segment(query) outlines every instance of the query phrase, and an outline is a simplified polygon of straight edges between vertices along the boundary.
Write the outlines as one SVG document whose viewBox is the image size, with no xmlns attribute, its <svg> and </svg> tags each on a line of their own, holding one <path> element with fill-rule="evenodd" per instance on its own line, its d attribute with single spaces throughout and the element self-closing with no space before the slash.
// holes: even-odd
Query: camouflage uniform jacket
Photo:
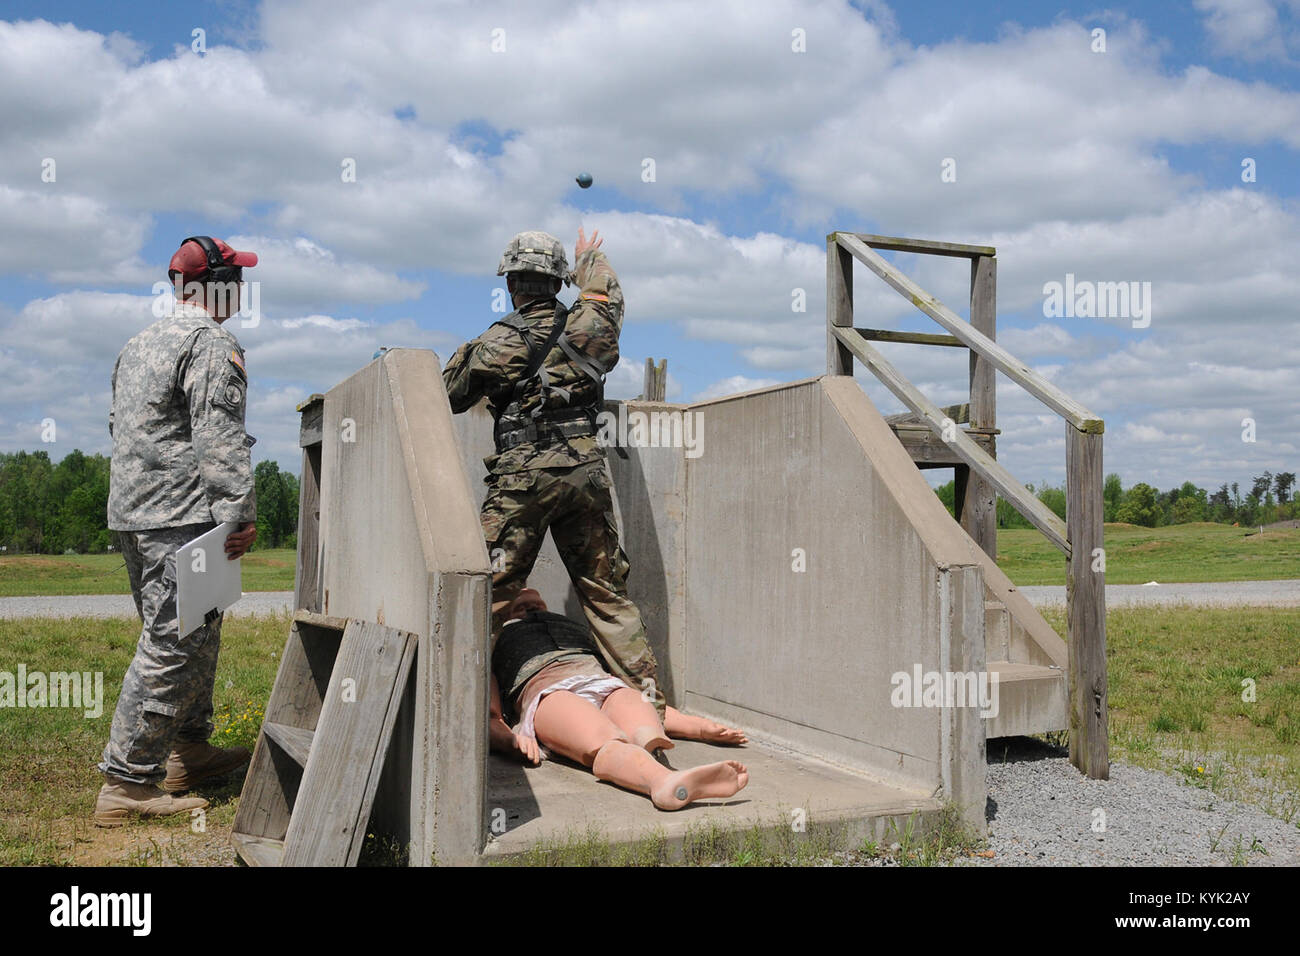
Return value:
<svg viewBox="0 0 1300 956">
<path fill-rule="evenodd" d="M 254 441 L 245 431 L 246 377 L 243 351 L 235 337 L 199 307 L 180 302 L 171 313 L 134 336 L 119 354 L 112 376 L 112 407 L 108 422 L 114 445 L 111 463 L 108 525 L 113 530 L 135 531 L 221 521 L 244 523 L 255 520 L 254 482 L 249 450 Z"/>
<path fill-rule="evenodd" d="M 444 369 L 444 381 L 453 412 L 460 413 L 474 406 L 484 395 L 494 403 L 494 413 L 509 400 L 512 386 L 527 368 L 530 350 L 519 331 L 497 323 L 477 338 L 460 347 Z M 603 252 L 589 249 L 578 258 L 573 275 L 580 292 L 567 316 L 566 335 L 572 345 L 607 373 L 618 364 L 618 343 L 625 305 L 618 279 Z M 533 469 L 567 467 L 603 459 L 604 453 L 595 436 L 581 436 L 546 444 L 526 442 L 484 459 L 490 474 L 506 474 Z M 545 400 L 547 409 L 583 404 L 595 399 L 596 385 L 557 345 L 542 362 L 550 384 L 569 391 L 571 398 L 566 402 L 554 392 L 545 395 L 537 378 L 530 383 L 523 400 L 524 411 L 531 411 Z M 530 334 L 540 348 L 551 330 L 555 312 L 555 299 L 539 299 L 526 304 L 519 314 L 530 323 Z"/>
</svg>

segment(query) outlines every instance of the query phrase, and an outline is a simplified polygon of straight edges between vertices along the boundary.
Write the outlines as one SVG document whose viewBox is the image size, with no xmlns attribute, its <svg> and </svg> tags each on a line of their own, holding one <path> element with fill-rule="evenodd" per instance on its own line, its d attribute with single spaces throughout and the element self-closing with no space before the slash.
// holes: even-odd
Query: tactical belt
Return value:
<svg viewBox="0 0 1300 956">
<path fill-rule="evenodd" d="M 555 443 L 565 439 L 595 435 L 595 428 L 591 419 L 584 411 L 580 418 L 575 417 L 564 420 L 547 420 L 544 416 L 521 427 L 497 432 L 495 437 L 498 454 L 524 443 L 547 444 Z"/>
</svg>

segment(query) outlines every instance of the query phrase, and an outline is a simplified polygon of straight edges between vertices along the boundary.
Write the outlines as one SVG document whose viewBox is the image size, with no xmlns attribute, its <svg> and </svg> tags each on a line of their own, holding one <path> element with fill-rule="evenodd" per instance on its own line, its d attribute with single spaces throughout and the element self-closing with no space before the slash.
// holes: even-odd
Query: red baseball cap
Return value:
<svg viewBox="0 0 1300 956">
<path fill-rule="evenodd" d="M 179 272 L 186 278 L 197 277 L 207 272 L 209 267 L 206 251 L 198 242 L 186 240 L 171 258 L 168 269 L 169 277 Z M 220 253 L 225 264 L 243 267 L 252 267 L 257 265 L 258 257 L 255 253 L 236 251 L 221 239 L 213 238 L 212 241 Z"/>
</svg>

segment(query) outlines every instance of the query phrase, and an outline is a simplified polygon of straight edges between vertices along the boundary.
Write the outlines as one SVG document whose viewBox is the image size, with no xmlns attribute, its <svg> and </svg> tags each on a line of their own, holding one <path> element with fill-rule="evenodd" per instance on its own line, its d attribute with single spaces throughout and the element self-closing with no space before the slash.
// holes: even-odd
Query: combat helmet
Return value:
<svg viewBox="0 0 1300 956">
<path fill-rule="evenodd" d="M 563 280 L 567 285 L 570 281 L 564 245 L 552 235 L 539 231 L 526 231 L 518 234 L 509 243 L 501 258 L 497 275 L 512 273 L 536 273 Z"/>
</svg>

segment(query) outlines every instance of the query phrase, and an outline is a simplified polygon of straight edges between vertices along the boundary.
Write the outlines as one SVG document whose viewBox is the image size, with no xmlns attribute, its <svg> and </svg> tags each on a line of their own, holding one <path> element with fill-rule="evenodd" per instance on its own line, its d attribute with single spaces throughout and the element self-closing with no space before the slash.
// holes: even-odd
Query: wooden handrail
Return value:
<svg viewBox="0 0 1300 956">
<path fill-rule="evenodd" d="M 1065 523 L 1000 464 L 961 430 L 954 427 L 951 439 L 945 439 L 957 455 L 986 480 L 1059 549 L 1068 557 L 1071 552 Z M 832 327 L 833 334 L 847 348 L 913 412 L 925 419 L 931 427 L 942 435 L 946 425 L 944 412 L 913 387 L 899 371 L 855 329 Z"/>
<path fill-rule="evenodd" d="M 940 302 L 876 253 L 854 234 L 834 233 L 837 243 L 972 350 L 984 357 L 1011 379 L 1063 417 L 1078 430 L 1091 434 L 1101 434 L 1105 428 L 1103 420 L 1031 369 Z"/>
<path fill-rule="evenodd" d="M 995 256 L 996 250 L 992 247 L 894 237 L 853 233 L 838 233 L 832 235 L 852 235 L 872 248 L 889 250 L 970 258 L 981 256 Z"/>
</svg>

